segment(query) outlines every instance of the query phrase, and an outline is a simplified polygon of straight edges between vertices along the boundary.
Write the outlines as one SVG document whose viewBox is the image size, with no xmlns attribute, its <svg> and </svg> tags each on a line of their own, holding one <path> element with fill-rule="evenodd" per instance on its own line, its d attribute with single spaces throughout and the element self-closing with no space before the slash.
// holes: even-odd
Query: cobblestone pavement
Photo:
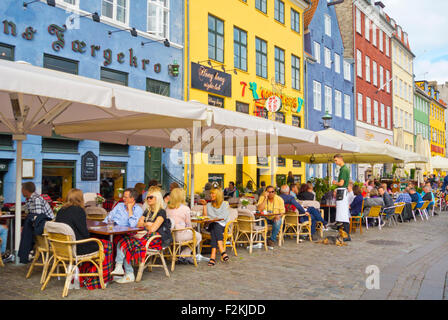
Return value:
<svg viewBox="0 0 448 320">
<path fill-rule="evenodd" d="M 238 257 L 230 254 L 231 261 L 227 265 L 219 261 L 215 267 L 207 267 L 206 262 L 200 262 L 199 268 L 189 265 L 177 265 L 170 278 L 166 277 L 162 269 L 156 269 L 151 273 L 145 269 L 141 283 L 124 284 L 110 283 L 105 290 L 70 290 L 67 299 L 92 299 L 99 300 L 122 299 L 190 299 L 194 300 L 225 299 L 381 299 L 448 299 L 448 214 L 444 212 L 440 216 L 431 217 L 429 221 L 402 223 L 395 227 L 386 227 L 380 231 L 376 228 L 363 229 L 363 234 L 352 235 L 352 241 L 346 247 L 339 247 L 306 242 L 296 244 L 295 240 L 287 238 L 284 245 L 267 252 L 256 248 L 251 256 L 246 249 L 238 247 Z M 5 268 L 0 268 L 0 299 L 61 299 L 64 281 L 53 277 L 45 291 L 40 291 L 40 268 L 28 279 L 24 279 L 28 266 L 18 266 L 8 263 Z M 366 290 L 366 268 L 369 264 L 377 266 L 380 271 L 380 290 Z"/>
</svg>

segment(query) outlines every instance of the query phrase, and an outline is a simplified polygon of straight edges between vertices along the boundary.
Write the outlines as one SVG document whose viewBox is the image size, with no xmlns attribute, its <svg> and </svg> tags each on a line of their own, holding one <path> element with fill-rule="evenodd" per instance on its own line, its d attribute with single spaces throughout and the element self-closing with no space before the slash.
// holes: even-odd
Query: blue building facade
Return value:
<svg viewBox="0 0 448 320">
<path fill-rule="evenodd" d="M 306 95 L 305 99 L 306 107 L 305 123 L 307 129 L 315 131 L 324 130 L 322 117 L 327 113 L 332 116 L 331 128 L 351 135 L 355 135 L 354 119 L 355 121 L 353 91 L 354 85 L 353 62 L 344 58 L 344 46 L 334 6 L 328 6 L 329 2 L 325 0 L 312 0 L 311 8 L 305 17 L 305 59 Z M 307 165 L 307 178 L 327 176 L 327 165 Z M 353 165 L 352 172 L 352 179 L 356 180 L 356 171 Z M 332 176 L 336 175 L 336 168 L 333 164 Z"/>
<path fill-rule="evenodd" d="M 113 82 L 183 100 L 183 8 L 182 1 L 165 1 L 147 0 L 143 1 L 91 0 L 56 0 L 56 7 L 48 5 L 46 0 L 28 4 L 25 9 L 22 1 L 2 0 L 0 4 L 0 58 L 16 61 L 24 61 L 33 65 L 71 73 L 95 79 Z M 108 144 L 88 140 L 78 141 L 55 136 L 47 137 L 28 135 L 23 145 L 23 158 L 34 162 L 34 176 L 24 177 L 24 181 L 34 181 L 38 192 L 47 193 L 54 199 L 63 197 L 70 188 L 75 187 L 87 192 L 100 192 L 108 197 L 117 196 L 119 188 L 133 187 L 137 182 L 145 182 L 145 172 L 148 167 L 148 149 L 143 146 L 127 146 Z M 6 202 L 15 202 L 15 154 L 16 144 L 8 133 L 0 133 L 1 190 Z M 97 178 L 87 181 L 82 175 L 81 158 L 89 151 L 97 161 Z M 183 163 L 170 161 L 170 149 L 162 151 L 158 166 L 161 172 L 162 163 L 183 181 Z M 172 72 L 171 65 L 179 65 L 179 73 Z"/>
</svg>

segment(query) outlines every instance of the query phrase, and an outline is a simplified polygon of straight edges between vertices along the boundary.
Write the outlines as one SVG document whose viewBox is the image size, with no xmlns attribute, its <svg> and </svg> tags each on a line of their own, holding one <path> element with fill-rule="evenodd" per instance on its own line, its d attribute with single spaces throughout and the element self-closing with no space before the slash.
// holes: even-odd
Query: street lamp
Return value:
<svg viewBox="0 0 448 320">
<path fill-rule="evenodd" d="M 327 110 L 325 114 L 322 118 L 323 122 L 323 125 L 324 129 L 327 129 L 331 127 L 331 123 L 332 117 L 328 112 Z"/>
</svg>

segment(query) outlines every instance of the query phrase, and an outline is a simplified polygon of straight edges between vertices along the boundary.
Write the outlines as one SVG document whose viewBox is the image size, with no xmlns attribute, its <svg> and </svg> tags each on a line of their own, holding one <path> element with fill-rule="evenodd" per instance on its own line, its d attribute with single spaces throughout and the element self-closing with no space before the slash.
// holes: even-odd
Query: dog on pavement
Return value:
<svg viewBox="0 0 448 320">
<path fill-rule="evenodd" d="M 327 245 L 346 246 L 347 246 L 347 243 L 344 242 L 344 239 L 348 237 L 348 234 L 344 231 L 342 227 L 340 227 L 337 236 L 328 236 L 321 240 L 314 243 L 318 243 Z"/>
</svg>

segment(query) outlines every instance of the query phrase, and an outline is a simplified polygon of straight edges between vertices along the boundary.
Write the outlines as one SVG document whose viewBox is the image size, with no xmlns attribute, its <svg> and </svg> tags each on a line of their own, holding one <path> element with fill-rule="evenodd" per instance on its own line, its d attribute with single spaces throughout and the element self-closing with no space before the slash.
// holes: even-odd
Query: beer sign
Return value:
<svg viewBox="0 0 448 320">
<path fill-rule="evenodd" d="M 266 110 L 267 110 L 270 112 L 277 112 L 281 107 L 282 102 L 280 98 L 277 96 L 270 96 L 270 97 L 266 99 L 265 106 Z"/>
</svg>

